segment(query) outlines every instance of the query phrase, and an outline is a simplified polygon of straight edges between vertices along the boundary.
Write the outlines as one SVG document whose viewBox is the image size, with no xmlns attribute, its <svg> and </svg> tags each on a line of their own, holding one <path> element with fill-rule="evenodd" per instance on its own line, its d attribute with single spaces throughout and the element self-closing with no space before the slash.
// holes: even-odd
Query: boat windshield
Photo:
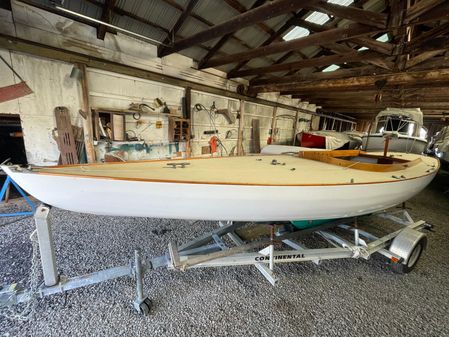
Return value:
<svg viewBox="0 0 449 337">
<path fill-rule="evenodd" d="M 378 120 L 376 129 L 376 133 L 393 132 L 397 132 L 400 134 L 410 136 L 417 136 L 421 130 L 419 130 L 416 122 L 410 119 L 400 116 L 384 116 Z"/>
</svg>

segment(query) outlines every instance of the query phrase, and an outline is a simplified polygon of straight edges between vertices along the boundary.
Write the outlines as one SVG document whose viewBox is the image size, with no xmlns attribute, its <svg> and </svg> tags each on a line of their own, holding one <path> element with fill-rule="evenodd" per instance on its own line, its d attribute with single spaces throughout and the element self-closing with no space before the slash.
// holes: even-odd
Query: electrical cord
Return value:
<svg viewBox="0 0 449 337">
<path fill-rule="evenodd" d="M 210 126 L 212 130 L 217 130 L 216 126 L 215 121 L 216 116 L 214 111 L 216 110 L 215 103 L 214 101 L 210 109 L 208 109 L 202 104 L 198 103 L 194 105 L 194 106 L 197 111 L 201 111 L 203 110 L 207 112 L 209 116 L 209 120 Z M 218 135 L 218 132 L 214 132 L 214 136 L 217 138 L 217 142 L 218 144 L 221 148 L 222 149 L 220 155 L 223 156 L 223 150 L 225 151 L 227 155 L 229 154 L 227 148 L 226 148 L 221 140 Z"/>
</svg>

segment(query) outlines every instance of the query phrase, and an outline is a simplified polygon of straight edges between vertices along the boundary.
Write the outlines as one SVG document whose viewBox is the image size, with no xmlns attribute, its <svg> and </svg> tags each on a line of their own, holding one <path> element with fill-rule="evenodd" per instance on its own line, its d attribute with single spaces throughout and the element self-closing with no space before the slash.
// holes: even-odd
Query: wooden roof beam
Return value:
<svg viewBox="0 0 449 337">
<path fill-rule="evenodd" d="M 337 90 L 362 89 L 376 89 L 375 83 L 379 81 L 386 81 L 386 87 L 398 85 L 409 86 L 418 84 L 430 86 L 430 84 L 437 86 L 443 83 L 449 82 L 449 68 L 437 70 L 393 73 L 387 74 L 367 76 L 353 77 L 341 79 L 337 79 L 316 81 L 312 83 L 292 84 L 278 84 L 268 85 L 261 87 L 249 87 L 248 93 L 253 94 L 263 92 L 269 92 L 290 91 L 294 90 L 301 91 Z"/>
<path fill-rule="evenodd" d="M 378 41 L 369 37 L 357 37 L 359 38 L 354 38 L 349 41 L 361 46 L 367 47 L 371 50 L 381 53 L 388 56 L 392 54 L 394 47 L 391 43 Z"/>
<path fill-rule="evenodd" d="M 431 39 L 435 38 L 441 35 L 445 34 L 449 32 L 449 22 L 447 22 L 419 35 L 415 37 L 407 44 L 408 48 L 417 48 L 424 44 Z"/>
<path fill-rule="evenodd" d="M 169 35 L 171 31 L 166 28 L 161 26 L 156 23 L 127 11 L 124 10 L 118 7 L 113 7 L 112 10 L 113 13 L 122 16 L 126 16 L 134 20 L 150 26 L 159 30 L 160 30 Z M 103 3 L 97 0 L 85 0 L 99 7 L 103 7 Z M 201 44 L 197 46 L 207 51 L 211 51 L 209 50 L 211 49 Z M 111 31 L 113 29 L 108 28 L 108 31 Z M 86 22 L 87 25 L 90 22 Z M 29 0 L 25 0 L 23 1 L 27 1 Z M 183 37 L 177 36 L 181 38 Z M 34 4 L 31 5 L 35 6 Z M 168 1 L 170 0 L 165 0 Z"/>
<path fill-rule="evenodd" d="M 240 13 L 244 13 L 248 10 L 237 0 L 224 0 L 227 4 L 238 12 Z M 260 22 L 256 24 L 262 30 L 266 33 L 270 35 L 272 35 L 274 32 L 271 28 L 264 23 Z M 264 4 L 267 0 L 257 0 L 251 7 L 249 10 L 259 7 Z"/>
<path fill-rule="evenodd" d="M 370 90 L 364 90 L 352 89 L 341 92 L 331 91 L 306 91 L 302 92 L 297 90 L 285 91 L 281 91 L 281 95 L 291 95 L 316 99 L 324 99 L 327 97 L 332 98 L 336 97 L 341 98 L 374 97 L 378 92 L 378 90 L 373 88 Z M 449 91 L 449 87 L 445 86 L 439 87 L 427 87 L 410 89 L 408 88 L 385 88 L 383 91 L 383 95 L 397 98 L 406 97 L 424 96 L 445 99 L 447 99 L 447 92 Z"/>
<path fill-rule="evenodd" d="M 390 55 L 393 48 L 391 44 L 373 40 L 368 37 L 360 37 L 346 41 L 369 46 L 371 50 L 379 52 L 383 54 Z M 334 19 L 331 26 L 329 23 L 324 25 L 320 25 L 300 18 L 292 18 L 294 24 L 302 27 L 314 32 L 322 32 L 336 27 Z M 320 47 L 322 47 L 338 54 L 342 54 L 356 51 L 352 48 L 342 43 L 326 43 Z M 390 60 L 380 58 L 375 60 L 364 60 L 360 63 L 371 64 L 381 68 L 391 70 L 394 65 Z M 293 70 L 282 77 L 288 77 L 297 71 Z M 232 78 L 234 74 L 231 72 L 229 77 Z M 341 64 L 342 69 L 346 64 Z M 358 5 L 361 5 L 361 1 Z"/>
<path fill-rule="evenodd" d="M 328 104 L 329 105 L 351 105 L 354 101 L 354 103 L 375 104 L 375 95 L 368 95 L 364 96 L 345 98 L 333 97 L 315 98 L 306 96 L 302 96 L 302 99 L 305 99 L 309 101 L 318 101 L 322 105 Z M 445 99 L 442 97 L 434 98 L 421 95 L 407 96 L 399 97 L 395 96 L 391 96 L 384 94 L 381 101 L 383 103 L 389 103 L 406 102 L 412 104 L 421 104 L 426 105 L 427 103 L 431 104 L 436 103 L 443 103 L 449 106 L 449 100 Z"/>
<path fill-rule="evenodd" d="M 372 66 L 362 66 L 364 67 L 359 67 L 344 69 L 339 69 L 334 71 L 328 72 L 323 72 L 321 71 L 308 74 L 300 74 L 296 75 L 265 79 L 251 80 L 251 86 L 254 87 L 259 86 L 263 86 L 268 84 L 281 83 L 295 83 L 309 81 L 313 81 L 327 79 L 332 79 L 349 77 L 367 75 L 371 75 L 378 74 L 381 70 L 376 67 Z M 382 71 L 387 73 L 387 70 Z"/>
<path fill-rule="evenodd" d="M 392 70 L 394 65 L 394 63 L 386 58 L 380 53 L 371 49 L 369 50 L 375 53 L 378 53 L 379 57 L 375 59 L 368 59 L 359 61 L 362 63 L 371 64 L 383 69 Z M 329 49 L 335 53 L 339 54 L 354 53 L 358 51 L 342 43 L 330 43 L 322 46 L 324 48 Z"/>
<path fill-rule="evenodd" d="M 371 27 L 358 24 L 354 24 L 347 27 L 341 27 L 332 29 L 319 33 L 312 34 L 304 37 L 288 41 L 280 42 L 269 45 L 256 48 L 252 50 L 210 60 L 204 67 L 213 67 L 244 60 L 248 60 L 254 58 L 277 53 L 300 49 L 306 47 L 327 43 L 345 40 L 355 37 L 362 36 L 376 32 L 376 28 Z"/>
<path fill-rule="evenodd" d="M 309 4 L 316 2 L 318 0 L 290 1 L 292 0 L 275 0 L 267 3 L 259 7 L 236 16 L 229 20 L 220 24 L 215 25 L 210 28 L 174 43 L 171 48 L 163 49 L 159 49 L 158 56 L 162 57 L 167 55 L 213 39 L 252 25 L 259 22 L 264 21 L 291 11 L 295 11 Z"/>
<path fill-rule="evenodd" d="M 366 10 L 350 6 L 343 6 L 326 2 L 327 1 L 320 1 L 320 2 L 306 6 L 307 9 L 314 10 L 338 17 L 338 18 L 342 18 L 359 23 L 376 27 L 382 29 L 386 29 L 387 20 L 387 16 L 384 14 Z"/>
<path fill-rule="evenodd" d="M 106 0 L 103 6 L 101 17 L 101 21 L 106 22 L 104 23 L 109 23 L 111 22 L 111 18 L 112 10 L 115 6 L 116 0 Z M 103 25 L 100 24 L 97 28 L 97 38 L 101 40 L 104 40 L 107 29 L 107 26 Z"/>
<path fill-rule="evenodd" d="M 448 49 L 449 47 L 449 38 L 446 36 L 440 36 L 442 37 L 437 37 L 426 41 L 421 44 L 417 47 L 416 47 L 412 45 L 406 45 L 404 51 L 407 53 L 420 53 L 426 51 L 430 51 L 444 49 Z"/>
<path fill-rule="evenodd" d="M 233 35 L 233 33 L 228 33 L 220 38 L 220 39 L 203 58 L 198 64 L 198 68 L 201 69 L 205 63 L 206 63 L 214 56 Z M 236 0 L 227 0 L 227 3 L 237 10 L 242 13 L 247 10 Z M 266 0 L 258 0 L 252 5 L 251 9 L 261 6 Z M 261 28 L 268 33 L 272 31 L 269 27 L 264 24 L 262 24 Z M 263 28 L 267 27 L 268 31 Z"/>
<path fill-rule="evenodd" d="M 407 10 L 405 21 L 409 22 L 418 17 L 421 16 L 435 7 L 445 2 L 445 0 L 422 0 L 417 2 Z"/>
<path fill-rule="evenodd" d="M 122 16 L 126 16 L 135 20 L 142 23 L 146 24 L 159 30 L 163 31 L 168 34 L 169 30 L 153 22 L 134 14 L 130 12 L 124 10 L 118 7 L 114 6 L 111 10 L 113 13 Z M 103 3 L 97 0 L 86 0 L 86 1 L 95 5 L 99 7 L 103 7 Z"/>
<path fill-rule="evenodd" d="M 353 115 L 359 116 L 370 115 L 374 114 L 375 115 L 386 108 L 386 106 L 370 107 L 355 107 L 354 108 L 348 107 L 324 107 L 318 110 L 322 113 L 330 113 L 335 112 Z M 423 108 L 424 117 L 428 114 L 441 114 L 448 109 L 446 108 L 442 108 L 438 109 L 432 108 Z M 401 106 L 396 106 L 399 107 Z"/>
<path fill-rule="evenodd" d="M 409 69 L 414 67 L 419 64 L 424 62 L 434 57 L 447 51 L 447 49 L 441 49 L 439 50 L 427 51 L 420 54 L 411 58 L 406 61 L 405 69 Z"/>
<path fill-rule="evenodd" d="M 382 53 L 382 54 L 391 55 L 393 49 L 393 45 L 389 43 L 380 42 L 372 39 L 367 36 L 358 37 L 347 40 L 347 42 L 350 42 L 362 45 L 367 47 L 371 50 Z M 313 32 L 322 32 L 332 28 L 332 26 L 326 25 L 321 25 L 301 19 L 294 20 L 297 25 L 307 29 Z M 352 48 L 343 44 L 333 43 L 327 43 L 321 45 L 322 47 L 330 50 L 336 53 L 347 53 L 355 50 Z M 378 67 L 385 69 L 393 69 L 394 63 L 384 58 L 380 58 L 376 60 L 370 60 L 362 61 L 362 63 L 372 64 Z"/>
<path fill-rule="evenodd" d="M 265 46 L 270 44 L 281 37 L 281 35 L 285 33 L 294 23 L 296 19 L 302 16 L 302 11 L 300 11 L 297 13 L 291 18 L 279 29 L 261 44 L 259 47 Z M 244 60 L 240 62 L 228 73 L 232 76 L 232 73 L 237 71 L 244 66 L 250 61 L 248 60 Z M 204 64 L 202 68 L 206 68 L 204 66 Z"/>
<path fill-rule="evenodd" d="M 441 20 L 445 20 L 449 19 L 449 2 L 444 0 L 441 1 L 437 1 L 441 3 L 440 4 L 432 8 L 423 14 L 421 12 L 419 16 L 412 19 L 410 15 L 408 18 L 407 23 L 412 24 L 421 24 L 429 22 L 433 22 Z M 423 4 L 427 1 L 419 1 L 415 6 L 421 3 Z M 413 8 L 413 5 L 409 10 Z"/>
<path fill-rule="evenodd" d="M 235 77 L 241 77 L 253 75 L 257 75 L 282 71 L 289 71 L 321 66 L 319 67 L 335 64 L 375 60 L 383 60 L 383 56 L 377 52 L 369 51 L 364 51 L 358 52 L 354 51 L 349 53 L 318 57 L 316 58 L 306 59 L 289 63 L 276 64 L 269 66 L 238 71 L 231 75 Z"/>
<path fill-rule="evenodd" d="M 174 41 L 174 39 L 180 28 L 181 28 L 185 21 L 190 15 L 192 11 L 196 5 L 198 1 L 199 0 L 190 0 L 185 8 L 181 13 L 173 27 L 168 34 L 166 38 L 163 43 L 166 44 L 170 43 L 170 41 Z M 161 52 L 165 52 L 163 51 L 168 47 L 161 45 L 160 48 Z"/>
<path fill-rule="evenodd" d="M 370 49 L 386 55 L 391 55 L 394 47 L 391 43 L 378 41 L 371 38 L 367 36 L 357 37 L 349 39 L 348 42 L 351 42 L 361 46 L 364 46 Z M 334 27 L 327 25 L 321 25 L 301 19 L 296 19 L 295 24 L 302 27 L 307 29 L 312 32 L 323 32 Z"/>
<path fill-rule="evenodd" d="M 425 109 L 440 110 L 449 110 L 449 102 L 430 102 L 426 103 L 408 102 L 364 102 L 360 103 L 352 101 L 352 102 L 341 103 L 341 105 L 333 102 L 318 102 L 323 108 L 336 110 L 342 108 L 364 109 L 368 109 L 374 106 L 374 107 L 382 109 L 389 107 L 417 108 L 418 107 Z"/>
<path fill-rule="evenodd" d="M 201 16 L 191 11 L 190 16 L 196 20 L 209 27 L 213 27 L 215 23 L 213 23 Z M 162 1 L 181 12 L 183 12 L 184 8 L 175 1 L 177 0 L 162 0 Z M 241 45 L 246 48 L 251 49 L 252 47 L 246 43 L 246 42 L 235 36 L 231 34 L 230 38 L 231 38 Z M 212 48 L 204 48 L 204 45 L 198 45 L 209 51 Z M 89 1 L 99 1 L 97 0 L 86 0 Z M 184 39 L 184 37 L 180 37 L 180 39 Z M 267 59 L 271 62 L 273 60 Z"/>
</svg>

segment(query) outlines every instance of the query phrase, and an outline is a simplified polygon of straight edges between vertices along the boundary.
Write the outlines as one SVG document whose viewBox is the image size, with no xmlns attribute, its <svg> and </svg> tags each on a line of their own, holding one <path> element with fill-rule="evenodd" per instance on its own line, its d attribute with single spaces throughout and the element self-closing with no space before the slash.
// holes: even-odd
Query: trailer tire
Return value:
<svg viewBox="0 0 449 337">
<path fill-rule="evenodd" d="M 396 273 L 401 274 L 405 274 L 410 272 L 413 270 L 420 258 L 422 253 L 426 246 L 426 238 L 424 237 L 417 242 L 413 248 L 407 261 L 399 262 L 393 262 L 391 265 L 392 270 Z"/>
</svg>

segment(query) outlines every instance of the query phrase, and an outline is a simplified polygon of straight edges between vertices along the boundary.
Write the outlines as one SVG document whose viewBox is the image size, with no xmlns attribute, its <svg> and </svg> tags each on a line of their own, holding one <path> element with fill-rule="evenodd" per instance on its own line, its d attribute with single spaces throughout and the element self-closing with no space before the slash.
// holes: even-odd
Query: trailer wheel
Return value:
<svg viewBox="0 0 449 337">
<path fill-rule="evenodd" d="M 426 245 L 426 237 L 422 237 L 416 244 L 413 248 L 408 259 L 402 263 L 398 262 L 393 262 L 391 266 L 393 271 L 396 273 L 403 274 L 409 273 L 413 270 L 421 256 L 422 253 Z"/>
</svg>

